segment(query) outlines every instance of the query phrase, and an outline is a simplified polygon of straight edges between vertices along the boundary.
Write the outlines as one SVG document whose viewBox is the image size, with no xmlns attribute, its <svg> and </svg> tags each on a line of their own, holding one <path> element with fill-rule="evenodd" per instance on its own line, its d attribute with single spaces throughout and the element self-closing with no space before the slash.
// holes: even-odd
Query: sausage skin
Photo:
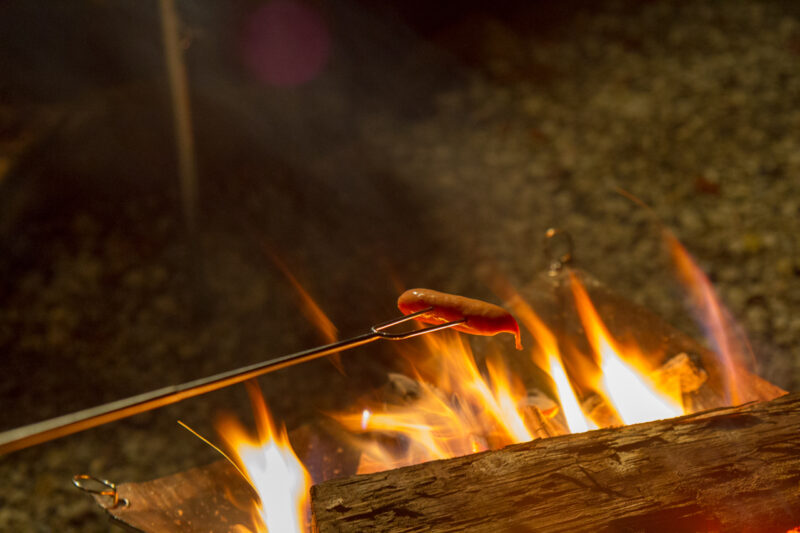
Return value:
<svg viewBox="0 0 800 533">
<path fill-rule="evenodd" d="M 406 315 L 431 307 L 431 311 L 416 318 L 423 322 L 431 324 L 439 324 L 464 319 L 464 323 L 454 326 L 453 329 L 475 335 L 491 336 L 501 333 L 512 333 L 515 337 L 517 350 L 522 350 L 519 325 L 511 314 L 503 308 L 493 304 L 478 300 L 428 289 L 418 288 L 405 291 L 398 299 L 397 305 L 401 312 Z"/>
</svg>

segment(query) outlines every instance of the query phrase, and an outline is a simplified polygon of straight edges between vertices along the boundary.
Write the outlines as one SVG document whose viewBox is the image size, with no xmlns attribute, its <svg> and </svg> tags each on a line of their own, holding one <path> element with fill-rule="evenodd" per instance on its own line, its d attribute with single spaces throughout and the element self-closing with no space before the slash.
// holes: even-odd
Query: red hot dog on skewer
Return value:
<svg viewBox="0 0 800 533">
<path fill-rule="evenodd" d="M 506 332 L 514 335 L 517 349 L 522 350 L 519 325 L 511 314 L 500 306 L 478 300 L 428 289 L 417 288 L 405 291 L 398 299 L 398 307 L 402 313 L 406 315 L 432 307 L 431 311 L 422 315 L 416 319 L 431 324 L 439 324 L 464 319 L 464 323 L 452 328 L 466 333 L 477 335 L 491 336 Z"/>
</svg>

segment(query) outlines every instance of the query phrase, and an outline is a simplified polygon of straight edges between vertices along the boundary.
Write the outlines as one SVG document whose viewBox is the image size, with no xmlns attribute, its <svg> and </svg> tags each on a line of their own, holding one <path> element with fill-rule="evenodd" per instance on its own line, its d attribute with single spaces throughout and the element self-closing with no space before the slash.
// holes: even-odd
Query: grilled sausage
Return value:
<svg viewBox="0 0 800 533">
<path fill-rule="evenodd" d="M 416 319 L 431 324 L 438 324 L 465 319 L 463 323 L 452 328 L 466 333 L 478 335 L 491 336 L 505 332 L 515 335 L 516 346 L 518 350 L 522 350 L 519 325 L 511 314 L 501 307 L 482 301 L 428 289 L 417 288 L 405 291 L 398 299 L 398 307 L 402 313 L 406 315 L 423 310 L 427 308 L 433 308 L 430 312 L 424 314 Z"/>
</svg>

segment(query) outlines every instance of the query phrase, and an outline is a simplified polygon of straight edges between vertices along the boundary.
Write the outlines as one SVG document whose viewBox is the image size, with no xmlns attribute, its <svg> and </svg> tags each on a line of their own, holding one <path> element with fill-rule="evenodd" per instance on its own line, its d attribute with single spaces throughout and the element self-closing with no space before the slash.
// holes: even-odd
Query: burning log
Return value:
<svg viewBox="0 0 800 533">
<path fill-rule="evenodd" d="M 702 369 L 697 368 L 686 353 L 681 353 L 670 359 L 664 364 L 651 373 L 650 378 L 659 390 L 671 392 L 673 397 L 682 397 L 686 412 L 695 412 L 699 409 L 693 409 L 695 393 L 704 385 L 707 379 L 707 373 Z M 582 402 L 583 412 L 600 427 L 606 427 L 621 426 L 622 422 L 615 411 L 610 407 L 604 399 L 597 394 L 590 394 Z M 767 395 L 761 399 L 771 399 L 781 394 L 775 394 L 771 396 Z"/>
<path fill-rule="evenodd" d="M 261 531 L 255 526 L 251 507 L 259 496 L 238 470 L 224 458 L 217 462 L 149 481 L 121 483 L 115 486 L 118 505 L 107 495 L 93 493 L 96 503 L 105 510 L 114 522 L 128 531 L 139 531 L 149 533 L 209 533 L 237 531 Z M 330 424 L 320 421 L 295 428 L 288 436 L 314 481 L 355 473 L 360 453 L 337 443 L 330 432 L 336 430 Z"/>
<path fill-rule="evenodd" d="M 730 351 L 714 354 L 651 315 L 623 302 L 593 282 L 606 313 L 600 313 L 574 270 L 549 281 L 556 284 L 543 303 L 555 306 L 547 325 L 523 300 L 516 305 L 538 348 L 530 354 L 489 353 L 480 362 L 459 336 L 426 339 L 426 353 L 433 355 L 412 368 L 411 377 L 393 372 L 384 388 L 368 394 L 353 412 L 333 414 L 342 446 L 327 448 L 310 427 L 290 444 L 276 432 L 255 386 L 248 387 L 257 417 L 260 441 L 255 441 L 237 424 L 221 433 L 234 450 L 243 474 L 261 495 L 260 503 L 252 502 L 254 522 L 275 531 L 306 531 L 309 475 L 318 482 L 352 474 L 354 466 L 361 475 L 312 487 L 315 531 L 560 531 L 570 529 L 695 531 L 700 530 L 785 530 L 800 524 L 800 453 L 794 451 L 800 443 L 800 395 L 774 400 L 784 392 L 749 372 Z M 174 486 L 203 487 L 217 503 L 221 487 L 213 484 L 232 473 L 223 464 L 136 486 L 121 485 L 114 495 L 129 499 L 131 506 L 112 506 L 109 513 L 129 525 L 139 523 L 156 532 L 152 522 L 211 526 L 203 494 L 189 491 L 188 502 L 166 499 L 157 492 Z M 277 468 L 244 458 L 261 447 L 265 453 L 277 449 Z M 321 462 L 302 460 L 291 450 L 298 447 L 310 451 L 321 447 Z M 587 428 L 634 424 L 656 419 L 661 421 L 589 432 Z M 767 403 L 721 408 L 737 401 L 763 401 Z M 445 324 L 453 327 L 470 318 L 465 315 Z M 298 490 L 289 473 L 303 481 Z M 252 490 L 242 480 L 238 492 Z"/>
<path fill-rule="evenodd" d="M 707 380 L 707 373 L 702 369 L 697 368 L 686 353 L 680 353 L 669 360 L 651 375 L 651 379 L 663 390 L 668 390 L 675 389 L 678 394 L 688 394 L 697 391 Z"/>
<path fill-rule="evenodd" d="M 566 269 L 558 274 L 542 276 L 533 282 L 520 295 L 502 288 L 497 289 L 505 292 L 506 305 L 525 322 L 519 301 L 527 302 L 550 331 L 558 332 L 558 341 L 562 354 L 569 356 L 572 352 L 589 353 L 593 351 L 586 337 L 583 325 L 575 305 L 572 284 L 575 279 L 584 287 L 604 324 L 614 339 L 623 340 L 626 345 L 636 346 L 651 370 L 662 369 L 672 358 L 680 357 L 675 360 L 685 403 L 690 403 L 693 412 L 740 403 L 770 399 L 786 392 L 759 377 L 746 365 L 738 364 L 726 369 L 718 354 L 708 349 L 646 308 L 622 297 L 587 273 L 576 269 Z M 740 387 L 736 399 L 727 397 L 728 381 L 735 381 Z M 533 375 L 529 368 L 514 369 L 520 376 Z M 664 377 L 675 376 L 674 371 L 665 373 Z M 679 354 L 687 354 L 688 359 L 683 359 Z M 577 383 L 579 389 L 587 384 Z"/>
<path fill-rule="evenodd" d="M 800 524 L 800 392 L 766 402 L 720 409 L 673 419 L 538 440 L 487 452 L 446 460 L 426 463 L 395 470 L 328 481 L 311 488 L 314 526 L 316 532 L 475 531 L 557 531 L 576 530 L 643 531 L 785 531 Z"/>
</svg>

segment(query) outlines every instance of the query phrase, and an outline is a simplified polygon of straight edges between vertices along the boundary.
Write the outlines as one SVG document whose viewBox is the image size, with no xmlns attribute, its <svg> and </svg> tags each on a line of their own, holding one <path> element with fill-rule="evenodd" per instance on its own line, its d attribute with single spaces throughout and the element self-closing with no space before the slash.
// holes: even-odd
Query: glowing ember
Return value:
<svg viewBox="0 0 800 533">
<path fill-rule="evenodd" d="M 575 276 L 571 274 L 571 284 L 577 307 L 587 338 L 595 353 L 602 371 L 603 393 L 619 414 L 625 424 L 631 424 L 674 417 L 683 414 L 683 409 L 676 401 L 657 391 L 645 382 L 641 376 L 619 355 L 624 352 L 617 346 L 601 320 L 583 287 Z M 628 349 L 626 356 L 637 355 L 633 349 Z"/>
<path fill-rule="evenodd" d="M 308 531 L 309 491 L 311 484 L 310 477 L 291 447 L 285 429 L 277 431 L 258 388 L 253 382 L 247 382 L 258 430 L 258 438 L 254 438 L 233 418 L 223 418 L 218 424 L 218 430 L 234 453 L 234 459 L 248 481 L 256 490 L 262 503 L 254 503 L 253 513 L 256 531 L 260 533 L 304 533 Z M 239 526 L 240 531 L 248 529 Z"/>
</svg>

